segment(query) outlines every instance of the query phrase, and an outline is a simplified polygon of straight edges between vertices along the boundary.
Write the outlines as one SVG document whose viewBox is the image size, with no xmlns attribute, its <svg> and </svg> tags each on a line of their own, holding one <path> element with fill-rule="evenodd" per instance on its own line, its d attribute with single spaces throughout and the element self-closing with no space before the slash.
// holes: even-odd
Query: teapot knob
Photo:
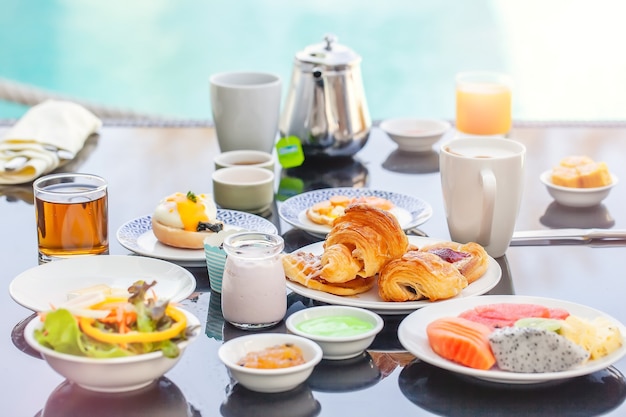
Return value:
<svg viewBox="0 0 626 417">
<path fill-rule="evenodd" d="M 337 42 L 338 38 L 333 34 L 326 34 L 324 38 L 325 43 L 326 41 L 325 49 L 329 51 L 332 50 L 332 44 L 336 42 Z"/>
</svg>

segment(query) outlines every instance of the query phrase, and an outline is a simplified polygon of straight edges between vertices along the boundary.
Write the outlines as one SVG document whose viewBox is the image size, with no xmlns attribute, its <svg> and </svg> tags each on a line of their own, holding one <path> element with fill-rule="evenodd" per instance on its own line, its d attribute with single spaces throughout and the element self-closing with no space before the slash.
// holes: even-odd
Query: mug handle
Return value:
<svg viewBox="0 0 626 417">
<path fill-rule="evenodd" d="M 482 214 L 480 231 L 477 242 L 484 246 L 488 246 L 490 243 L 494 218 L 494 210 L 497 186 L 496 178 L 492 170 L 484 169 L 480 172 L 482 184 L 483 204 L 483 212 Z"/>
</svg>

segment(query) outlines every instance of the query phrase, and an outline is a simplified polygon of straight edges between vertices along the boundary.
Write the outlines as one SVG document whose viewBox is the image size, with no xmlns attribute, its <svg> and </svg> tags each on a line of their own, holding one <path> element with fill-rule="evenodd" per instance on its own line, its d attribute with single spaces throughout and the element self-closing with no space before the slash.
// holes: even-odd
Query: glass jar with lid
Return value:
<svg viewBox="0 0 626 417">
<path fill-rule="evenodd" d="M 284 240 L 278 235 L 254 232 L 242 232 L 227 236 L 222 246 L 227 255 L 222 284 L 222 312 L 225 320 L 238 328 L 251 330 L 265 328 L 273 326 L 280 322 L 285 316 L 287 307 L 286 282 L 280 254 L 284 247 Z"/>
</svg>

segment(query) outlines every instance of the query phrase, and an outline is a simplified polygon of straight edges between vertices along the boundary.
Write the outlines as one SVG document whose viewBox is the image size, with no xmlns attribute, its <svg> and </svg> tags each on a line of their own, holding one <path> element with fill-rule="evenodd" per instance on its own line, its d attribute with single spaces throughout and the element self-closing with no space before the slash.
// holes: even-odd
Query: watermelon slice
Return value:
<svg viewBox="0 0 626 417">
<path fill-rule="evenodd" d="M 536 304 L 512 303 L 498 303 L 478 306 L 470 310 L 464 311 L 458 316 L 466 319 L 485 324 L 493 329 L 507 327 L 512 327 L 516 321 L 522 318 L 547 318 L 562 319 L 566 318 L 569 314 L 565 309 L 552 309 Z"/>
</svg>

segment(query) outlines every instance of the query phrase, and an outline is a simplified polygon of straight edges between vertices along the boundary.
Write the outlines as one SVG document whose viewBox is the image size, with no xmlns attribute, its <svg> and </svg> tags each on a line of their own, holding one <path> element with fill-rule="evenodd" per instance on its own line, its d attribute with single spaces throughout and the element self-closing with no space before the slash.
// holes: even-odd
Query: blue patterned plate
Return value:
<svg viewBox="0 0 626 417">
<path fill-rule="evenodd" d="M 284 201 L 279 207 L 279 215 L 286 222 L 295 227 L 316 235 L 325 236 L 330 230 L 330 226 L 317 224 L 308 219 L 306 215 L 306 210 L 316 203 L 327 200 L 332 196 L 341 195 L 349 197 L 374 196 L 386 199 L 392 202 L 396 207 L 390 211 L 397 217 L 400 224 L 404 230 L 410 229 L 426 222 L 432 215 L 432 208 L 429 203 L 414 197 L 402 194 L 365 188 L 347 188 L 330 188 L 311 191 L 296 195 Z"/>
<path fill-rule="evenodd" d="M 151 226 L 151 215 L 146 215 L 127 222 L 118 229 L 116 237 L 120 244 L 127 249 L 140 255 L 162 259 L 186 266 L 206 266 L 204 249 L 186 249 L 173 247 L 160 243 L 153 234 Z M 278 233 L 273 223 L 259 216 L 244 212 L 229 210 L 217 209 L 217 219 L 223 222 L 226 230 L 233 229 L 239 229 L 274 234 Z"/>
</svg>

